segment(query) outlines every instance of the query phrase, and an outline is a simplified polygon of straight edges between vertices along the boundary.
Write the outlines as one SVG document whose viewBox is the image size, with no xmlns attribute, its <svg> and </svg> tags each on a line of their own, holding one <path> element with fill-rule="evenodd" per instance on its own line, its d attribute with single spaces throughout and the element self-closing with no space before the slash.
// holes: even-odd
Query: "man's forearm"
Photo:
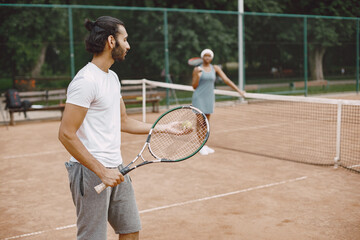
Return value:
<svg viewBox="0 0 360 240">
<path fill-rule="evenodd" d="M 149 133 L 150 130 L 152 126 L 153 125 L 149 123 L 145 123 L 128 117 L 125 117 L 127 118 L 123 120 L 121 126 L 122 126 L 121 131 L 124 132 L 134 134 L 145 134 Z"/>
</svg>

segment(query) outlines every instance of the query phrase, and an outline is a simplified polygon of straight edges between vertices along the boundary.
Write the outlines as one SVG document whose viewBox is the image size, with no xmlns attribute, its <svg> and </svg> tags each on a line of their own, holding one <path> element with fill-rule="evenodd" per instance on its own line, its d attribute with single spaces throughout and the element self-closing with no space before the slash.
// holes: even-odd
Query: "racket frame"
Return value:
<svg viewBox="0 0 360 240">
<path fill-rule="evenodd" d="M 187 159 L 195 155 L 206 143 L 209 137 L 210 132 L 209 123 L 207 118 L 204 113 L 203 113 L 198 109 L 190 105 L 188 106 L 180 106 L 169 110 L 161 115 L 155 122 L 152 126 L 147 137 L 146 141 L 141 150 L 133 160 L 125 167 L 120 170 L 121 175 L 125 175 L 131 171 L 137 168 L 151 163 L 168 162 L 179 162 Z M 187 156 L 177 160 L 171 160 L 164 158 L 160 158 L 158 157 L 152 152 L 150 143 L 151 137 L 155 127 L 160 120 L 166 115 L 171 112 L 180 109 L 189 109 L 194 110 L 198 113 L 195 114 L 201 114 L 203 117 L 205 121 L 207 129 L 207 132 L 205 137 L 200 147 L 191 154 Z M 152 161 L 145 160 L 142 154 L 146 148 L 147 147 L 150 153 L 155 159 L 156 160 L 150 160 Z M 94 187 L 97 192 L 100 193 L 108 187 L 103 183 L 100 183 L 100 184 Z M 143 162 L 137 165 L 131 166 L 140 158 L 141 158 Z"/>
<path fill-rule="evenodd" d="M 203 63 L 203 59 L 199 57 L 192 57 L 194 58 L 190 58 L 188 61 L 188 65 L 193 66 L 199 66 Z"/>
<path fill-rule="evenodd" d="M 203 113 L 197 108 L 190 105 L 186 105 L 188 106 L 182 106 L 176 107 L 162 114 L 155 122 L 149 132 L 149 134 L 147 138 L 145 146 L 148 145 L 148 149 L 152 156 L 158 160 L 155 162 L 179 162 L 187 159 L 195 155 L 206 143 L 209 137 L 210 132 L 209 123 L 207 118 L 205 114 Z M 207 133 L 204 140 L 199 148 L 191 154 L 183 158 L 175 160 L 169 160 L 164 158 L 160 158 L 155 155 L 151 149 L 151 146 L 150 141 L 152 132 L 154 129 L 157 123 L 161 120 L 163 116 L 171 112 L 180 109 L 189 109 L 194 110 L 198 113 L 195 114 L 201 114 L 203 117 L 205 121 L 207 129 Z M 154 162 L 150 162 L 148 163 L 152 163 Z M 142 159 L 145 161 L 147 160 Z"/>
</svg>

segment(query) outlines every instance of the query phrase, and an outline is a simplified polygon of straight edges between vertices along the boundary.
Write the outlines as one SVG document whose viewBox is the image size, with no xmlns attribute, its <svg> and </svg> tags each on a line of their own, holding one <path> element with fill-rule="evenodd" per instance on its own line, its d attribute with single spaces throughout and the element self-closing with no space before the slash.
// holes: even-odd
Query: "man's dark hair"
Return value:
<svg viewBox="0 0 360 240">
<path fill-rule="evenodd" d="M 94 22 L 88 19 L 85 20 L 85 25 L 86 29 L 91 32 L 90 33 L 88 37 L 87 37 L 85 41 L 86 45 L 86 50 L 91 53 L 95 54 L 97 53 L 101 53 L 104 49 L 108 36 L 113 35 L 115 39 L 116 38 L 116 34 L 119 33 L 119 25 L 125 26 L 123 22 L 116 18 L 108 16 L 104 16 L 100 17 Z"/>
</svg>

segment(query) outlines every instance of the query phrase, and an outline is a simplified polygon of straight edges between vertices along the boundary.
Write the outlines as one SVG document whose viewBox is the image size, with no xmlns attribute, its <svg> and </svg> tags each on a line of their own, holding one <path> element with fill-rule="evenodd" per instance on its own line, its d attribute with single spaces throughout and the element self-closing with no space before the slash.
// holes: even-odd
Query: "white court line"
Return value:
<svg viewBox="0 0 360 240">
<path fill-rule="evenodd" d="M 15 155 L 6 156 L 0 157 L 3 159 L 8 159 L 23 158 L 37 156 L 47 155 L 51 154 L 60 153 L 64 153 L 68 151 L 65 149 L 61 149 L 63 150 L 49 151 L 39 152 L 35 153 L 31 153 Z M 145 136 L 143 140 L 131 141 L 122 143 L 122 146 L 130 145 L 135 144 L 141 143 L 145 143 L 146 139 L 146 137 Z"/>
<path fill-rule="evenodd" d="M 193 203 L 219 198 L 237 194 L 251 191 L 261 189 L 272 187 L 280 185 L 307 179 L 307 176 L 304 176 L 296 178 L 273 183 L 258 186 L 240 190 L 222 194 L 212 196 L 183 202 L 172 204 L 154 208 L 139 211 L 140 214 L 142 214 L 156 211 L 170 208 L 175 207 L 182 206 Z M 39 235 L 47 232 L 61 230 L 76 227 L 76 224 L 71 224 L 73 225 L 69 225 L 47 230 L 24 234 L 16 236 L 5 238 L 0 240 L 6 240 L 17 239 L 30 236 Z"/>
<path fill-rule="evenodd" d="M 35 153 L 22 154 L 18 155 L 14 155 L 6 156 L 2 157 L 2 159 L 8 159 L 21 158 L 37 156 L 52 154 L 57 153 L 66 152 L 65 148 L 64 150 L 50 151 L 41 152 Z"/>
<path fill-rule="evenodd" d="M 2 239 L 4 240 L 16 239 L 32 236 L 39 235 L 44 233 L 47 232 L 51 231 L 52 230 L 47 230 L 45 231 L 40 231 L 31 233 L 25 234 L 20 235 L 7 238 Z"/>
<path fill-rule="evenodd" d="M 299 121 L 287 122 L 283 122 L 271 124 L 261 125 L 249 127 L 249 126 L 242 127 L 236 128 L 227 129 L 216 131 L 218 133 L 224 133 L 238 131 L 244 131 L 261 129 L 268 128 L 283 126 L 298 124 L 302 124 L 310 122 L 316 122 L 316 120 L 301 120 Z"/>
<path fill-rule="evenodd" d="M 38 235 L 48 232 L 56 230 L 60 230 L 76 227 L 76 224 L 71 224 L 73 225 L 62 226 L 64 227 L 59 227 L 52 229 L 41 231 L 25 234 L 20 235 L 7 238 L 1 240 L 7 240 L 16 239 L 32 236 Z"/>
<path fill-rule="evenodd" d="M 359 165 L 355 165 L 349 166 L 349 168 L 353 168 L 360 167 L 360 163 Z"/>
<path fill-rule="evenodd" d="M 305 176 L 297 178 L 283 181 L 264 185 L 258 186 L 257 187 L 249 188 L 237 191 L 226 193 L 198 199 L 188 201 L 169 205 L 150 209 L 140 211 L 140 213 L 145 213 L 174 207 L 186 205 L 191 203 L 195 203 L 199 202 L 228 196 L 245 192 L 247 192 L 260 189 L 267 188 L 283 184 L 297 181 L 304 180 L 308 177 L 306 176 Z"/>
</svg>

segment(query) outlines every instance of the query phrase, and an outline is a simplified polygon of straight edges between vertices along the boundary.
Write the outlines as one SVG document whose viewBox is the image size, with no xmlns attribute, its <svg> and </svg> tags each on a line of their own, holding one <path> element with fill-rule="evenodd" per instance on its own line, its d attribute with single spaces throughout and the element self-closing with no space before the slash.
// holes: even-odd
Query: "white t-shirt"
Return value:
<svg viewBox="0 0 360 240">
<path fill-rule="evenodd" d="M 121 124 L 120 101 L 121 95 L 120 91 L 121 87 L 116 73 L 110 70 L 106 73 L 92 63 L 89 63 L 79 71 L 69 85 L 67 92 L 67 98 L 66 102 L 83 107 L 89 108 L 83 122 L 77 132 L 77 135 L 89 152 L 100 162 L 106 167 L 116 167 L 122 163 L 121 150 L 120 151 L 121 139 Z M 78 162 L 73 156 L 70 161 Z"/>
</svg>

